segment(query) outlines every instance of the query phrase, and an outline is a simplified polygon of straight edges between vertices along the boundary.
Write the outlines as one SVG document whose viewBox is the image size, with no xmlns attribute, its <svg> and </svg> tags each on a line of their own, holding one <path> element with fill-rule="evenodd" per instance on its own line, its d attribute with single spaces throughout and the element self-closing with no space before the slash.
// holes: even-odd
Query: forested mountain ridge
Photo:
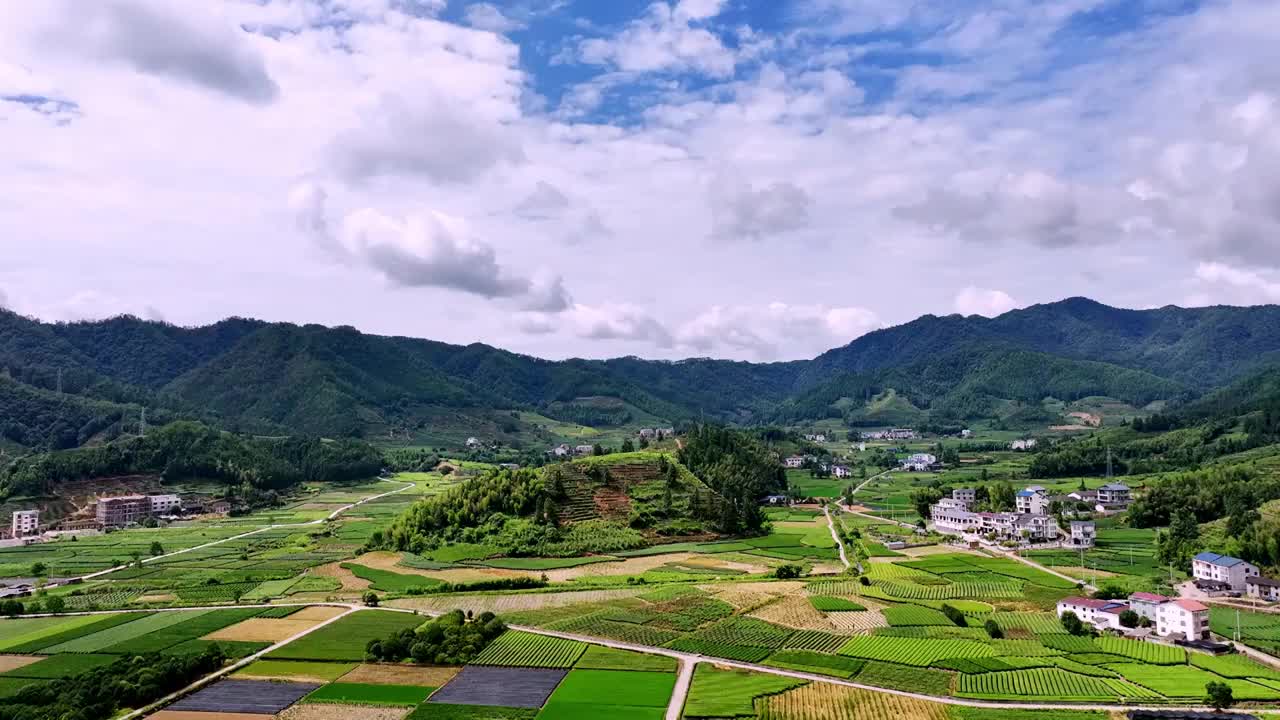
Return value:
<svg viewBox="0 0 1280 720">
<path fill-rule="evenodd" d="M 873 332 L 811 360 L 761 364 L 709 359 L 654 361 L 631 357 L 603 360 L 543 360 L 479 344 L 460 346 L 422 339 L 368 335 L 349 327 L 298 325 L 234 318 L 192 329 L 124 316 L 98 322 L 44 323 L 0 310 L 0 368 L 13 382 L 0 392 L 0 431 L 8 441 L 31 447 L 65 447 L 114 429 L 144 406 L 158 417 L 200 419 L 229 429 L 266 434 L 297 433 L 338 437 L 424 426 L 443 408 L 470 417 L 522 409 L 577 423 L 580 398 L 614 398 L 645 416 L 674 423 L 701 418 L 743 423 L 842 416 L 852 424 L 1016 416 L 1040 422 L 1038 403 L 1047 396 L 1066 401 L 1088 395 L 1112 396 L 1139 408 L 1154 400 L 1177 403 L 1223 386 L 1280 356 L 1280 306 L 1123 310 L 1079 297 L 1010 312 L 995 318 L 926 315 L 903 325 Z"/>
</svg>

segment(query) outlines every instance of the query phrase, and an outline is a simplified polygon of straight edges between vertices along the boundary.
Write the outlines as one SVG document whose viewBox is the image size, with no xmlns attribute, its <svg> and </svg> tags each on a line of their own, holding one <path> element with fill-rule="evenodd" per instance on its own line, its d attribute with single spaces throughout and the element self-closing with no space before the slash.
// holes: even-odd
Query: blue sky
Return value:
<svg viewBox="0 0 1280 720">
<path fill-rule="evenodd" d="M 1079 294 L 1124 307 L 1280 302 L 1280 43 L 1280 5 L 1271 0 L 652 0 L 217 0 L 178 7 L 167 0 L 0 3 L 0 213 L 0 305 L 43 319 L 74 320 L 130 313 L 190 326 L 238 315 L 501 346 L 541 356 L 714 356 L 762 360 L 808 357 L 874 329 L 929 313 L 993 314 Z"/>
</svg>

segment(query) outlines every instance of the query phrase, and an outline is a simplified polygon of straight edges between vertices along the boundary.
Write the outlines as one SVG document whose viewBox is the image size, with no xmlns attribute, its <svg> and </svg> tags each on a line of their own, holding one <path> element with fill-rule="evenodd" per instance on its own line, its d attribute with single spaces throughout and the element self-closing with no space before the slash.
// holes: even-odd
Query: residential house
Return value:
<svg viewBox="0 0 1280 720">
<path fill-rule="evenodd" d="M 1280 599 L 1280 581 L 1260 576 L 1246 579 L 1246 594 L 1250 597 L 1274 602 Z"/>
<path fill-rule="evenodd" d="M 1144 592 L 1138 592 L 1130 595 L 1129 600 L 1130 607 L 1141 617 L 1145 618 L 1153 623 L 1157 621 L 1158 610 L 1160 606 L 1169 602 L 1170 598 L 1162 595 Z"/>
<path fill-rule="evenodd" d="M 1033 438 L 1029 439 L 1020 439 L 1012 441 L 1009 446 L 1011 450 L 1018 451 L 1026 451 L 1034 449 L 1037 443 L 1036 439 Z"/>
<path fill-rule="evenodd" d="M 904 428 L 892 428 L 884 432 L 884 439 L 907 440 L 915 439 L 917 437 L 917 433 L 913 430 Z"/>
<path fill-rule="evenodd" d="M 799 468 L 803 467 L 804 461 L 804 456 L 794 455 L 786 458 L 784 462 L 785 467 L 790 468 Z"/>
<path fill-rule="evenodd" d="M 139 522 L 146 518 L 151 516 L 151 505 L 147 496 L 141 495 L 126 495 L 113 497 L 102 497 L 97 500 L 96 515 L 99 524 L 108 527 L 119 527 Z"/>
<path fill-rule="evenodd" d="M 1074 549 L 1086 549 L 1094 547 L 1096 539 L 1096 527 L 1094 522 L 1090 521 L 1071 521 L 1069 524 L 1069 537 L 1067 538 L 1068 546 Z"/>
<path fill-rule="evenodd" d="M 1228 589 L 1243 592 L 1248 579 L 1260 575 L 1259 568 L 1240 559 L 1209 552 L 1202 552 L 1193 558 L 1192 573 L 1197 585 L 1213 589 Z"/>
<path fill-rule="evenodd" d="M 976 488 L 956 488 L 952 490 L 952 499 L 963 502 L 967 504 L 972 504 L 976 502 Z"/>
<path fill-rule="evenodd" d="M 474 437 L 468 437 L 465 443 L 466 447 L 470 449 L 476 449 L 481 446 L 481 442 L 478 438 Z"/>
<path fill-rule="evenodd" d="M 938 462 L 936 456 L 928 453 L 915 453 L 910 456 L 901 462 L 903 469 L 910 471 L 928 471 L 934 469 Z"/>
<path fill-rule="evenodd" d="M 818 443 L 823 443 L 827 442 L 827 438 L 825 434 L 821 433 L 815 433 L 811 434 L 805 434 L 804 437 L 807 441 Z"/>
<path fill-rule="evenodd" d="M 1016 538 L 1025 539 L 1030 542 L 1046 542 L 1056 539 L 1059 533 L 1059 528 L 1055 519 L 1046 515 L 1032 514 L 1017 514 L 1014 522 L 1015 526 Z"/>
<path fill-rule="evenodd" d="M 579 445 L 574 447 L 574 453 L 578 455 L 592 455 L 594 451 L 594 446 L 590 445 Z"/>
<path fill-rule="evenodd" d="M 572 453 L 571 447 L 566 444 L 561 444 L 555 447 L 554 447 L 547 451 L 547 454 L 557 457 L 566 457 Z"/>
<path fill-rule="evenodd" d="M 156 516 L 177 513 L 181 512 L 182 506 L 182 502 L 179 496 L 175 494 L 159 494 L 148 496 L 151 514 Z"/>
<path fill-rule="evenodd" d="M 852 476 L 852 471 L 848 466 L 842 465 L 833 465 L 831 468 L 831 473 L 834 477 L 841 478 L 846 478 Z"/>
<path fill-rule="evenodd" d="M 982 521 L 982 531 L 1003 539 L 1013 539 L 1015 536 L 1016 520 L 1019 514 L 1006 512 L 997 513 L 985 512 L 979 514 Z"/>
<path fill-rule="evenodd" d="M 655 433 L 655 430 L 651 428 L 645 428 L 638 431 L 638 436 L 646 439 L 654 437 Z"/>
<path fill-rule="evenodd" d="M 39 526 L 39 510 L 21 510 L 12 512 L 11 523 L 11 537 L 17 538 L 38 533 Z"/>
<path fill-rule="evenodd" d="M 1044 486 L 1032 485 L 1018 492 L 1016 496 L 1016 508 L 1019 513 L 1042 515 L 1047 512 L 1049 501 Z"/>
<path fill-rule="evenodd" d="M 973 434 L 970 429 L 962 429 L 960 432 L 960 438 L 965 439 L 971 438 Z"/>
<path fill-rule="evenodd" d="M 966 503 L 953 499 L 944 498 L 930 508 L 930 516 L 936 531 L 945 534 L 959 534 L 976 533 L 982 531 L 983 521 L 981 515 L 969 511 Z"/>
<path fill-rule="evenodd" d="M 790 501 L 789 497 L 785 495 L 769 495 L 765 497 L 765 503 L 769 505 L 789 505 Z"/>
<path fill-rule="evenodd" d="M 1123 630 L 1120 620 L 1120 614 L 1129 608 L 1128 603 L 1112 600 L 1104 600 L 1071 596 L 1064 598 L 1057 603 L 1057 614 L 1059 619 L 1068 612 L 1074 613 L 1082 622 L 1101 629 Z"/>
<path fill-rule="evenodd" d="M 1164 637 L 1179 636 L 1187 640 L 1209 639 L 1209 608 L 1204 604 L 1192 599 L 1181 598 L 1159 605 L 1157 612 L 1156 627 L 1157 634 Z"/>
<path fill-rule="evenodd" d="M 1097 490 L 1097 508 L 1099 512 L 1120 512 L 1128 508 L 1131 498 L 1131 489 L 1122 483 L 1108 483 Z"/>
<path fill-rule="evenodd" d="M 1066 495 L 1069 499 L 1088 504 L 1092 506 L 1098 503 L 1098 490 L 1078 490 Z"/>
</svg>

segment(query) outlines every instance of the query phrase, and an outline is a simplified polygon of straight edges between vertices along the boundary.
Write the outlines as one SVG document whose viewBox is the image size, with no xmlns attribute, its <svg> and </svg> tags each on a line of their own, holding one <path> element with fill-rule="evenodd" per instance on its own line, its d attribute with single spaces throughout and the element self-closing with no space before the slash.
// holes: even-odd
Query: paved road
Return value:
<svg viewBox="0 0 1280 720">
<path fill-rule="evenodd" d="M 1060 710 L 1094 710 L 1105 711 L 1124 709 L 1204 710 L 1204 706 L 1152 706 L 1113 704 L 1082 705 L 1078 704 L 996 702 L 937 696 L 884 688 L 821 675 L 711 657 L 662 648 L 639 645 L 577 634 L 558 632 L 530 626 L 510 625 L 511 629 L 541 635 L 577 641 L 607 647 L 675 658 L 681 663 L 680 677 L 667 712 L 667 720 L 676 720 L 678 713 L 673 716 L 672 706 L 683 708 L 690 684 L 681 679 L 687 675 L 690 681 L 696 664 L 704 662 L 723 667 L 729 667 L 823 683 L 950 705 L 986 708 Z M 271 652 L 291 642 L 353 613 L 369 609 L 360 605 L 336 603 L 314 603 L 347 607 L 347 611 L 243 659 L 147 706 L 115 720 L 129 720 L 151 712 L 170 702 L 243 667 Z M 439 614 L 400 608 L 381 608 L 391 611 L 430 616 Z M 184 610 L 224 609 L 235 605 L 212 605 L 207 606 L 180 608 Z M 65 613 L 70 616 L 96 613 Z M 6 621 L 0 618 L 0 628 Z"/>
<path fill-rule="evenodd" d="M 679 673 L 665 716 L 665 720 L 680 720 L 691 684 L 696 663 L 680 659 Z"/>
<path fill-rule="evenodd" d="M 163 559 L 255 535 L 266 531 L 280 528 L 313 526 L 335 519 L 341 514 L 358 506 L 377 499 L 399 493 L 415 487 L 414 483 L 410 483 L 395 490 L 365 498 L 335 510 L 325 518 L 299 523 L 275 524 L 207 543 L 164 554 L 141 559 L 142 564 L 155 562 Z M 68 578 L 46 586 L 50 588 L 59 586 L 75 580 L 86 581 L 118 571 L 126 569 L 129 565 L 121 565 L 74 578 Z M 397 482 L 397 481 L 379 478 L 381 482 Z"/>
</svg>

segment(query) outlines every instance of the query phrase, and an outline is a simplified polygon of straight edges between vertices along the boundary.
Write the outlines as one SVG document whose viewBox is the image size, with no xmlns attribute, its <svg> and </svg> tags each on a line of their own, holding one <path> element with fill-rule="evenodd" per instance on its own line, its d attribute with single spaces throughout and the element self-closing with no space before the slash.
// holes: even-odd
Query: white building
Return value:
<svg viewBox="0 0 1280 720">
<path fill-rule="evenodd" d="M 886 439 L 905 440 L 915 439 L 917 437 L 917 433 L 913 430 L 904 428 L 891 428 L 883 434 Z"/>
<path fill-rule="evenodd" d="M 594 446 L 590 445 L 579 445 L 574 448 L 574 453 L 578 455 L 592 455 L 594 451 Z"/>
<path fill-rule="evenodd" d="M 827 438 L 825 434 L 821 433 L 817 433 L 813 434 L 807 434 L 803 436 L 808 441 L 818 443 L 823 443 L 827 442 Z"/>
<path fill-rule="evenodd" d="M 12 512 L 11 525 L 11 535 L 15 538 L 37 533 L 39 526 L 39 510 L 22 510 Z"/>
<path fill-rule="evenodd" d="M 968 511 L 966 503 L 953 499 L 944 498 L 930 508 L 931 519 L 937 532 L 948 534 L 961 534 L 976 533 L 982 531 L 983 519 L 981 515 Z"/>
<path fill-rule="evenodd" d="M 1016 508 L 1019 513 L 1041 515 L 1046 514 L 1049 502 L 1044 486 L 1033 485 L 1018 492 L 1016 498 Z"/>
<path fill-rule="evenodd" d="M 157 515 L 176 513 L 181 511 L 182 502 L 179 496 L 175 494 L 160 494 L 148 496 L 152 514 Z"/>
<path fill-rule="evenodd" d="M 846 478 L 852 476 L 852 471 L 849 467 L 842 465 L 832 465 L 831 472 L 834 477 L 841 478 Z"/>
<path fill-rule="evenodd" d="M 1120 625 L 1120 614 L 1129 608 L 1128 604 L 1120 601 L 1106 600 L 1078 597 L 1066 597 L 1058 602 L 1056 611 L 1059 619 L 1068 612 L 1073 612 L 1083 623 L 1102 629 L 1111 629 L 1122 630 L 1124 626 Z"/>
<path fill-rule="evenodd" d="M 937 457 L 928 453 L 916 453 L 903 460 L 901 464 L 904 470 L 913 471 L 927 471 L 932 469 L 937 463 Z"/>
<path fill-rule="evenodd" d="M 952 499 L 963 502 L 967 504 L 972 504 L 976 502 L 976 488 L 956 488 L 952 490 Z"/>
<path fill-rule="evenodd" d="M 565 457 L 571 454 L 572 451 L 567 444 L 561 444 L 547 451 L 547 454 L 557 457 Z"/>
<path fill-rule="evenodd" d="M 1265 577 L 1259 576 L 1250 578 L 1246 582 L 1246 594 L 1250 597 L 1274 602 L 1280 599 L 1280 581 L 1275 580 Z"/>
<path fill-rule="evenodd" d="M 1017 514 L 1014 524 L 1018 539 L 1025 539 L 1031 542 L 1042 542 L 1054 540 L 1058 537 L 1059 529 L 1056 520 L 1046 515 L 1034 514 Z"/>
<path fill-rule="evenodd" d="M 1219 584 L 1232 590 L 1243 591 L 1248 579 L 1259 576 L 1259 568 L 1240 559 L 1209 552 L 1202 552 L 1194 557 L 1192 565 L 1192 574 L 1198 583 Z"/>
<path fill-rule="evenodd" d="M 1132 593 L 1129 598 L 1130 608 L 1141 617 L 1145 618 L 1154 623 L 1157 619 L 1159 607 L 1170 601 L 1169 597 L 1152 593 L 1142 592 Z"/>
<path fill-rule="evenodd" d="M 785 458 L 784 463 L 785 467 L 790 468 L 802 468 L 804 461 L 804 457 L 797 455 L 796 455 Z"/>
<path fill-rule="evenodd" d="M 651 438 L 655 436 L 655 431 L 651 428 L 645 428 L 638 431 L 638 436 L 642 438 Z"/>
<path fill-rule="evenodd" d="M 1069 536 L 1067 540 L 1069 547 L 1076 549 L 1086 549 L 1094 547 L 1096 539 L 1096 528 L 1095 523 L 1088 521 L 1070 521 Z"/>
<path fill-rule="evenodd" d="M 482 445 L 479 439 L 475 437 L 470 437 L 466 440 L 465 444 L 467 448 L 478 448 Z"/>
<path fill-rule="evenodd" d="M 1176 599 L 1159 606 L 1157 610 L 1156 631 L 1159 636 L 1168 637 L 1177 635 L 1188 640 L 1209 639 L 1209 607 L 1195 600 L 1187 599 Z"/>
<path fill-rule="evenodd" d="M 1015 440 L 1010 443 L 1010 449 L 1017 451 L 1026 451 L 1035 448 L 1037 443 L 1036 439 L 1033 438 L 1029 439 L 1023 439 Z"/>
<path fill-rule="evenodd" d="M 1122 483 L 1110 483 L 1098 489 L 1097 496 L 1097 501 L 1098 505 L 1103 506 L 1109 509 L 1121 509 L 1127 507 L 1130 502 L 1131 496 L 1131 492 L 1130 488 Z"/>
</svg>

